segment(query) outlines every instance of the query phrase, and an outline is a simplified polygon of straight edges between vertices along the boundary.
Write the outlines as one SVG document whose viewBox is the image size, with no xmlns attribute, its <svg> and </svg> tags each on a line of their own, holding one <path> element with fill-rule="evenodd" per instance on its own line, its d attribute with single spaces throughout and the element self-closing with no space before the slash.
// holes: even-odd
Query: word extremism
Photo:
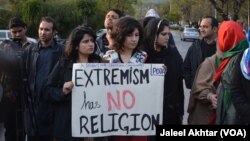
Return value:
<svg viewBox="0 0 250 141">
<path fill-rule="evenodd" d="M 146 70 L 129 67 L 131 68 L 124 70 L 117 68 L 112 69 L 112 70 L 100 68 L 92 69 L 88 71 L 83 69 L 76 69 L 75 72 L 75 85 L 76 87 L 83 86 L 85 87 L 97 85 L 106 85 L 104 86 L 111 85 L 115 85 L 132 84 L 136 85 L 137 84 L 142 84 L 149 83 L 149 71 L 147 68 Z"/>
</svg>

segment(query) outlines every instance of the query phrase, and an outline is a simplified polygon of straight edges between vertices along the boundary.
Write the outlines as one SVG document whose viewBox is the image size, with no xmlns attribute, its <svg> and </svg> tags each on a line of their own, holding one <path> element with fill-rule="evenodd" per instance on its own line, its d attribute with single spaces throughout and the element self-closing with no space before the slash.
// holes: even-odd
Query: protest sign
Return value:
<svg viewBox="0 0 250 141">
<path fill-rule="evenodd" d="M 162 124 L 163 97 L 164 77 L 164 70 L 161 64 L 131 64 L 117 63 L 113 64 L 103 63 L 93 63 L 89 64 L 81 63 L 83 64 L 78 63 L 73 65 L 73 71 L 72 80 L 74 84 L 74 87 L 72 91 L 72 135 L 75 137 L 92 137 L 116 135 L 155 135 L 156 125 Z"/>
</svg>

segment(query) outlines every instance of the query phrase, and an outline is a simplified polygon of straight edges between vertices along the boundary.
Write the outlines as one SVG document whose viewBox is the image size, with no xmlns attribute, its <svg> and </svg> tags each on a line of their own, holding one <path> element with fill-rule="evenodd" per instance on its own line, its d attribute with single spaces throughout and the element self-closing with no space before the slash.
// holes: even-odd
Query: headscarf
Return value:
<svg viewBox="0 0 250 141">
<path fill-rule="evenodd" d="M 224 54 L 222 60 L 222 61 L 217 69 L 217 71 L 215 75 L 215 85 L 217 86 L 219 85 L 221 76 L 225 68 L 229 62 L 231 58 L 240 53 L 244 51 L 248 46 L 248 42 L 241 26 L 240 27 L 239 23 L 232 21 L 224 21 L 219 28 L 218 33 L 218 40 L 219 48 Z M 223 93 L 223 107 L 221 111 L 223 113 L 225 113 L 227 108 L 229 107 L 231 100 L 231 94 L 230 90 L 226 88 Z M 211 118 L 211 123 L 215 123 L 216 118 L 216 114 L 214 114 Z"/>
<path fill-rule="evenodd" d="M 159 14 L 158 13 L 155 9 L 151 9 L 149 10 L 148 10 L 145 16 L 146 17 L 151 17 L 160 18 Z"/>
<path fill-rule="evenodd" d="M 218 35 L 218 42 L 220 50 L 225 53 L 224 54 L 223 59 L 218 68 L 215 76 L 215 80 L 217 84 L 219 83 L 221 75 L 226 66 L 232 57 L 245 50 L 248 46 L 248 42 L 246 39 L 246 37 L 242 30 L 242 28 L 239 24 L 239 23 L 232 21 L 224 21 L 219 28 Z"/>
<path fill-rule="evenodd" d="M 250 52 L 248 47 L 244 52 L 242 58 L 241 63 L 240 61 L 241 71 L 244 77 L 248 80 L 250 80 Z"/>
</svg>

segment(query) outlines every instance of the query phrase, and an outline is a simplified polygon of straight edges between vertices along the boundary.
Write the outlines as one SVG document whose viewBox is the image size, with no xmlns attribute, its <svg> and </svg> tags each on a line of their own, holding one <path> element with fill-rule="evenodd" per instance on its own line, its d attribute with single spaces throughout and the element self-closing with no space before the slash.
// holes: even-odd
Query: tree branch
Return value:
<svg viewBox="0 0 250 141">
<path fill-rule="evenodd" d="M 217 2 L 215 1 L 217 0 L 209 0 L 210 2 L 214 7 L 218 13 L 222 16 L 223 20 L 228 20 L 228 16 L 224 10 L 220 7 L 219 7 Z M 224 4 L 229 1 L 225 0 L 221 0 L 222 4 Z"/>
</svg>

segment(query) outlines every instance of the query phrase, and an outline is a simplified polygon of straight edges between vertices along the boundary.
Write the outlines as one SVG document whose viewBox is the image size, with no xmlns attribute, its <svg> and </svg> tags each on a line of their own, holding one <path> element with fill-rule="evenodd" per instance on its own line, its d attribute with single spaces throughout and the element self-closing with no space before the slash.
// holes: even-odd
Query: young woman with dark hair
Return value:
<svg viewBox="0 0 250 141">
<path fill-rule="evenodd" d="M 116 24 L 111 32 L 111 38 L 113 41 L 113 47 L 115 51 L 112 55 L 111 53 L 110 63 L 144 63 L 146 60 L 147 56 L 146 52 L 142 51 L 139 49 L 142 42 L 143 36 L 143 31 L 141 26 L 139 22 L 136 20 L 130 17 L 123 17 Z"/>
<path fill-rule="evenodd" d="M 84 139 L 76 139 L 72 137 L 71 132 L 71 92 L 74 85 L 72 81 L 72 75 L 73 63 L 97 63 L 101 62 L 101 58 L 94 53 L 96 48 L 95 45 L 96 33 L 89 27 L 83 26 L 79 26 L 74 29 L 71 33 L 68 39 L 64 53 L 64 57 L 57 63 L 49 77 L 47 85 L 47 91 L 50 96 L 50 99 L 53 101 L 55 109 L 54 122 L 54 137 L 55 141 L 71 141 L 82 140 Z"/>
<path fill-rule="evenodd" d="M 113 41 L 113 49 L 115 50 L 110 56 L 109 62 L 112 63 L 143 63 L 147 60 L 147 56 L 146 52 L 140 50 L 139 48 L 143 38 L 143 31 L 141 26 L 139 22 L 133 18 L 131 17 L 123 17 L 118 20 L 118 21 L 114 26 L 111 32 L 111 38 Z M 149 137 L 145 136 L 114 136 L 116 137 L 112 137 L 112 141 L 147 141 Z"/>
<path fill-rule="evenodd" d="M 169 36 L 170 32 L 169 25 L 168 21 L 163 19 L 156 18 L 149 21 L 149 22 L 144 29 L 144 50 L 148 53 L 148 58 L 146 63 L 161 63 L 165 65 L 166 74 L 165 75 L 164 89 L 163 110 L 163 124 L 182 124 L 182 120 L 184 112 L 184 98 L 183 83 L 182 68 L 183 62 L 182 58 L 180 54 L 175 46 L 169 44 Z"/>
</svg>

